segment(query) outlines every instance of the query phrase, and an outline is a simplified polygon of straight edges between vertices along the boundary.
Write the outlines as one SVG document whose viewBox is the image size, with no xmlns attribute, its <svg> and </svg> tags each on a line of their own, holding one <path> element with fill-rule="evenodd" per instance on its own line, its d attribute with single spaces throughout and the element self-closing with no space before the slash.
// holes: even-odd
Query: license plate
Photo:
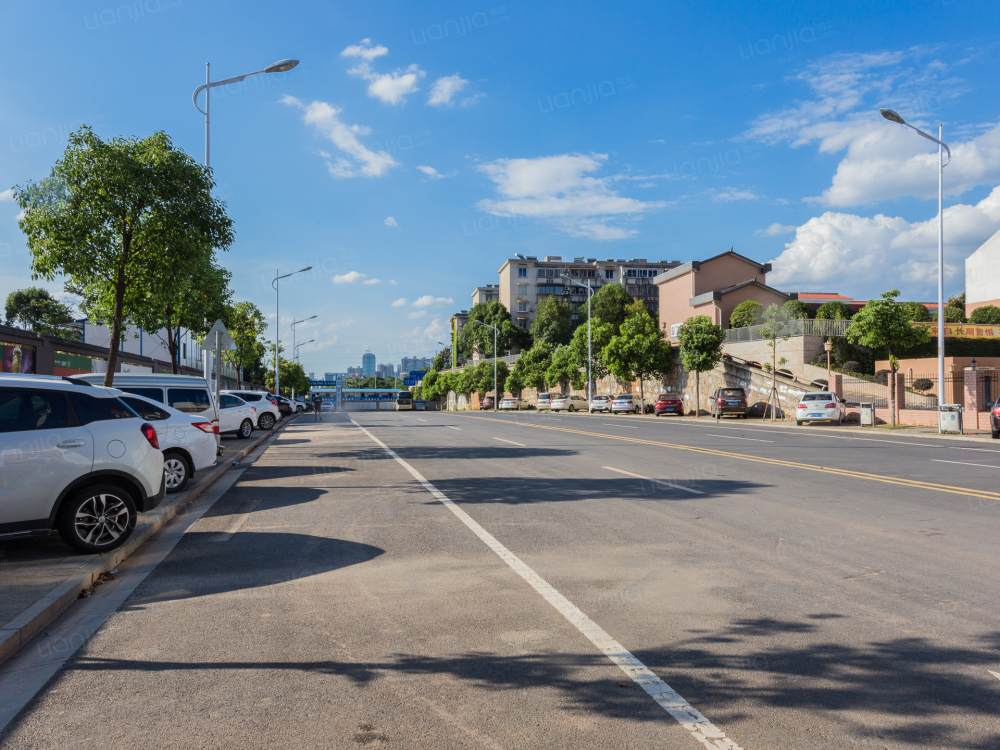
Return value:
<svg viewBox="0 0 1000 750">
<path fill-rule="evenodd" d="M 738 406 L 739 404 L 739 402 L 735 401 L 730 401 L 729 404 L 731 406 Z"/>
<path fill-rule="evenodd" d="M 807 416 L 812 417 L 816 417 L 821 418 L 825 416 L 824 414 L 816 413 L 812 414 L 810 414 Z"/>
<path fill-rule="evenodd" d="M 674 407 L 668 407 L 664 410 L 667 411 L 673 412 L 674 411 Z"/>
</svg>

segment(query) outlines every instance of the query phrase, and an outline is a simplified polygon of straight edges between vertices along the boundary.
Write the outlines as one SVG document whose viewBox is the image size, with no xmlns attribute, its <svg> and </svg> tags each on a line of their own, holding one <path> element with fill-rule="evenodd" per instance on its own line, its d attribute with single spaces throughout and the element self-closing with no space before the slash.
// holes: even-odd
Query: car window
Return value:
<svg viewBox="0 0 1000 750">
<path fill-rule="evenodd" d="M 165 421 L 170 419 L 170 414 L 163 409 L 157 407 L 147 401 L 141 399 L 125 396 L 120 398 L 124 402 L 143 419 L 147 421 Z"/>
<path fill-rule="evenodd" d="M 191 388 L 168 388 L 168 405 L 185 413 L 199 413 L 211 409 L 211 402 L 207 389 Z"/>
<path fill-rule="evenodd" d="M 78 393 L 71 393 L 70 398 L 77 415 L 82 424 L 88 424 L 93 422 L 120 419 L 136 418 L 137 414 L 130 409 L 120 398 L 96 398 Z"/>
<path fill-rule="evenodd" d="M 801 401 L 828 401 L 834 398 L 833 394 L 823 393 L 819 394 L 806 394 L 802 396 Z"/>
<path fill-rule="evenodd" d="M 156 388 L 124 386 L 114 386 L 124 392 L 142 396 L 161 403 L 164 403 L 163 388 Z"/>
<path fill-rule="evenodd" d="M 720 396 L 724 398 L 744 398 L 744 393 L 743 389 L 736 388 L 734 389 L 721 389 Z"/>
<path fill-rule="evenodd" d="M 65 395 L 59 391 L 33 391 L 17 389 L 0 390 L 0 432 L 11 432 L 31 430 L 52 429 L 75 425 L 76 423 L 68 409 Z"/>
<path fill-rule="evenodd" d="M 220 408 L 226 409 L 227 408 L 232 408 L 238 405 L 237 404 L 235 398 L 229 395 L 223 394 L 220 397 Z"/>
</svg>

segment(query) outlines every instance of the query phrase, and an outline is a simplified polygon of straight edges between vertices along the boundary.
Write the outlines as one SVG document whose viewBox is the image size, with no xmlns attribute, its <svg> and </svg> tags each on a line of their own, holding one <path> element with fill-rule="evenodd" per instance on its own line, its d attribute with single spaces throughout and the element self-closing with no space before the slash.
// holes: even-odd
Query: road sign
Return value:
<svg viewBox="0 0 1000 750">
<path fill-rule="evenodd" d="M 234 341 L 221 320 L 217 320 L 202 342 L 200 349 L 207 351 L 214 351 L 217 347 L 222 350 L 235 350 L 236 346 Z M 216 341 L 216 333 L 220 334 L 218 344 Z"/>
<path fill-rule="evenodd" d="M 404 378 L 403 380 L 404 386 L 416 386 L 417 382 L 416 378 Z"/>
</svg>

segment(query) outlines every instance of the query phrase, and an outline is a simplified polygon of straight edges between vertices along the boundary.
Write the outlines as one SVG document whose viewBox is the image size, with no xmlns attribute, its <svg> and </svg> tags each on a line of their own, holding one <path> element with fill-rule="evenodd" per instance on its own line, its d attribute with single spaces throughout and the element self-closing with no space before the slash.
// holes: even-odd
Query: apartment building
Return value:
<svg viewBox="0 0 1000 750">
<path fill-rule="evenodd" d="M 412 371 L 429 370 L 432 363 L 432 358 L 408 357 L 403 357 L 401 363 L 401 372 L 405 375 Z"/>
<path fill-rule="evenodd" d="M 449 322 L 451 334 L 452 367 L 458 367 L 461 362 L 457 350 L 457 341 L 469 317 L 468 310 L 463 310 L 450 317 Z"/>
<path fill-rule="evenodd" d="M 472 305 L 479 304 L 500 299 L 499 292 L 499 285 L 493 284 L 488 284 L 476 288 L 472 294 Z"/>
<path fill-rule="evenodd" d="M 580 308 L 586 309 L 588 291 L 565 281 L 564 276 L 577 283 L 597 289 L 609 283 L 621 283 L 633 298 L 642 300 L 653 317 L 659 313 L 658 289 L 652 280 L 658 275 L 680 265 L 679 261 L 649 261 L 645 259 L 603 259 L 576 257 L 566 261 L 560 256 L 546 256 L 540 260 L 535 256 L 523 256 L 517 253 L 514 258 L 507 259 L 499 270 L 499 298 L 519 327 L 529 330 L 534 319 L 537 305 L 541 300 L 552 297 L 565 298 L 571 305 L 571 320 L 576 321 Z"/>
</svg>

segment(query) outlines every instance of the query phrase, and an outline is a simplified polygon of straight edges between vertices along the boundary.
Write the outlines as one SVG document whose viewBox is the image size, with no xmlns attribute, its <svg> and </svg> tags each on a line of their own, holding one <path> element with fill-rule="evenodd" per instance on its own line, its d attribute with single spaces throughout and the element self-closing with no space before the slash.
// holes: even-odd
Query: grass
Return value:
<svg viewBox="0 0 1000 750">
<path fill-rule="evenodd" d="M 887 425 L 876 425 L 876 429 L 894 430 L 901 429 L 906 429 L 910 427 L 909 425 L 905 425 L 899 424 L 895 425 L 891 425 L 885 424 Z"/>
</svg>

